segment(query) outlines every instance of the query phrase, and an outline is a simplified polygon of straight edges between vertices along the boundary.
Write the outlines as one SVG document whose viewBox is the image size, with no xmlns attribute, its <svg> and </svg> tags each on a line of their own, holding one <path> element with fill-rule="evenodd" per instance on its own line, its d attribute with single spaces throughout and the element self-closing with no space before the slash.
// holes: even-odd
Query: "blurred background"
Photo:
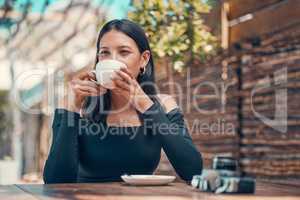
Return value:
<svg viewBox="0 0 300 200">
<path fill-rule="evenodd" d="M 292 182 L 300 184 L 300 80 L 300 1 L 294 0 L 123 0 L 0 0 L 0 180 L 0 184 L 23 183 L 42 183 L 41 175 L 51 142 L 51 125 L 55 106 L 59 104 L 64 95 L 64 89 L 68 80 L 84 70 L 91 70 L 94 65 L 97 35 L 103 24 L 112 19 L 128 18 L 140 24 L 147 33 L 155 59 L 156 80 L 161 93 L 167 93 L 175 97 L 184 113 L 189 130 L 196 146 L 202 154 L 206 169 L 212 166 L 212 158 L 217 155 L 230 156 L 239 160 L 241 174 L 277 182 Z M 164 153 L 156 174 L 175 174 Z M 173 83 L 181 84 L 180 89 Z"/>
</svg>

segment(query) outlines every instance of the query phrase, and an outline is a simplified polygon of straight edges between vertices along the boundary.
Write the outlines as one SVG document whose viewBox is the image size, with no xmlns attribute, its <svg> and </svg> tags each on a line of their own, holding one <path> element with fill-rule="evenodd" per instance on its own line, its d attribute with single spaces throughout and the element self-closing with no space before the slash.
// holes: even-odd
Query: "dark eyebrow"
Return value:
<svg viewBox="0 0 300 200">
<path fill-rule="evenodd" d="M 122 45 L 117 47 L 120 48 L 127 48 L 131 49 L 131 47 L 130 46 Z"/>
<path fill-rule="evenodd" d="M 108 49 L 108 47 L 104 46 L 102 47 L 99 48 L 101 49 Z"/>
<path fill-rule="evenodd" d="M 123 49 L 121 48 L 126 48 L 131 49 L 131 47 L 126 45 L 120 45 L 122 46 L 118 46 L 118 48 Z M 101 49 L 108 49 L 110 48 L 106 46 L 102 46 L 102 47 L 99 48 Z"/>
</svg>

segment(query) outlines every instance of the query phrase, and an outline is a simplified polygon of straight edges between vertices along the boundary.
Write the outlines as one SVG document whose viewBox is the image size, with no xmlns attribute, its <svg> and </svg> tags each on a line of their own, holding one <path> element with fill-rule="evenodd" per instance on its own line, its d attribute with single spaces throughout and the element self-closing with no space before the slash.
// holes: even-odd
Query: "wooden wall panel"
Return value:
<svg viewBox="0 0 300 200">
<path fill-rule="evenodd" d="M 300 96 L 300 25 L 296 25 L 282 31 L 271 34 L 267 34 L 260 36 L 261 41 L 259 46 L 255 46 L 246 40 L 241 42 L 241 49 L 215 57 L 214 60 L 202 66 L 193 66 L 191 74 L 191 90 L 195 89 L 198 85 L 206 82 L 218 84 L 227 83 L 232 83 L 226 92 L 226 107 L 225 112 L 217 112 L 213 114 L 205 114 L 198 111 L 192 106 L 191 110 L 186 109 L 186 105 L 193 105 L 185 95 L 183 99 L 184 104 L 183 108 L 188 126 L 193 128 L 193 124 L 197 119 L 199 124 L 212 124 L 220 119 L 225 120 L 225 124 L 233 124 L 234 128 L 234 134 L 220 132 L 204 134 L 194 129 L 190 130 L 195 144 L 203 156 L 205 167 L 211 167 L 211 159 L 218 154 L 223 154 L 235 157 L 239 159 L 242 172 L 246 175 L 276 179 L 295 178 L 300 177 L 300 106 L 299 102 Z M 272 128 L 266 124 L 253 112 L 253 108 L 259 113 L 272 120 L 276 112 L 276 93 L 281 90 L 286 91 L 287 103 L 287 131 L 283 133 L 276 129 L 276 124 Z M 204 109 L 218 109 L 220 106 L 220 99 L 214 98 L 203 97 L 196 100 L 198 106 Z M 268 76 L 269 78 L 271 87 L 256 92 L 251 103 L 251 93 L 258 84 L 266 83 Z M 164 156 L 161 166 L 164 173 L 171 173 L 172 169 Z M 184 87 L 187 77 L 175 77 L 174 80 L 184 86 L 182 90 L 188 92 L 188 88 Z M 198 93 L 207 94 L 211 93 L 211 88 L 201 87 Z M 277 85 L 275 80 L 280 80 L 283 74 L 286 69 L 286 82 L 282 82 Z M 285 93 L 278 96 L 278 99 L 283 102 Z M 163 93 L 168 93 L 167 88 L 161 87 Z M 280 106 L 279 111 L 284 112 L 284 107 Z M 162 80 L 159 85 L 165 82 Z"/>
<path fill-rule="evenodd" d="M 296 26 L 283 32 L 262 37 L 262 46 L 247 50 L 242 54 L 247 55 L 247 61 L 241 65 L 242 71 L 242 92 L 243 100 L 242 119 L 243 123 L 241 141 L 241 163 L 246 174 L 271 177 L 291 177 L 300 176 L 300 103 L 299 105 L 300 94 L 300 26 Z M 284 114 L 285 106 L 279 100 L 283 101 L 286 95 L 287 101 L 286 108 L 287 116 L 287 128 L 286 132 L 281 132 L 278 128 L 279 123 L 270 126 L 263 122 L 259 116 L 255 115 L 253 109 L 257 112 L 272 120 L 273 120 L 277 109 Z M 251 103 L 251 93 L 258 83 L 262 83 L 267 81 L 266 77 L 270 77 L 271 87 L 266 88 L 259 91 L 255 94 Z M 275 79 L 283 76 L 286 69 L 286 81 L 281 82 L 281 84 L 276 84 Z M 278 99 L 275 97 L 279 94 Z"/>
<path fill-rule="evenodd" d="M 261 10 L 253 10 L 252 19 L 246 21 L 230 27 L 229 35 L 229 43 L 232 44 L 236 43 L 242 40 L 261 36 L 261 35 L 283 30 L 288 27 L 295 24 L 300 23 L 300 1 L 288 0 L 280 1 L 276 3 L 275 1 L 267 7 Z M 266 1 L 252 1 L 257 4 L 261 4 L 258 2 L 268 2 Z M 243 7 L 243 4 L 240 4 L 239 7 Z M 235 11 L 230 10 L 229 13 L 233 12 L 234 13 Z"/>
<path fill-rule="evenodd" d="M 228 0 L 227 3 L 228 1 L 230 5 L 230 9 L 229 20 L 231 20 L 237 18 L 246 14 L 255 12 L 256 11 L 264 8 L 271 5 L 279 2 L 283 0 L 258 0 L 260 1 L 254 0 Z"/>
<path fill-rule="evenodd" d="M 217 155 L 225 155 L 239 158 L 239 154 L 238 115 L 237 117 L 238 110 L 237 106 L 238 102 L 238 83 L 235 66 L 227 66 L 226 69 L 222 67 L 222 63 L 223 57 L 219 57 L 214 63 L 210 63 L 206 65 L 198 65 L 188 69 L 189 71 L 182 77 L 175 74 L 174 81 L 175 83 L 179 83 L 183 92 L 181 95 L 177 92 L 175 96 L 184 113 L 187 126 L 195 144 L 202 155 L 204 162 L 204 166 L 209 169 L 212 165 L 212 158 Z M 160 174 L 174 174 L 174 170 L 163 153 L 162 157 L 162 161 L 157 171 Z M 160 93 L 169 93 L 168 88 L 161 86 L 168 80 L 162 80 L 158 82 Z M 224 93 L 224 97 L 226 101 L 224 106 L 224 110 L 222 110 L 222 98 L 221 94 L 222 87 L 226 87 L 227 84 L 227 89 Z M 212 98 L 206 95 L 215 94 L 214 87 L 218 90 L 219 95 Z M 195 95 L 205 95 L 194 99 Z M 212 112 L 203 112 L 201 109 Z M 222 79 L 222 77 L 227 76 L 227 79 Z M 216 113 L 212 111 L 216 109 Z"/>
</svg>

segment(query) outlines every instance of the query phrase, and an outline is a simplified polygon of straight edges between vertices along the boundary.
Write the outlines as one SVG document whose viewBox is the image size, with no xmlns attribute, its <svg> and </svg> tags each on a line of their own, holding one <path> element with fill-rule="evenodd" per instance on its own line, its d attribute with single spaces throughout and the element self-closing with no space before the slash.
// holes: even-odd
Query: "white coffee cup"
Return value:
<svg viewBox="0 0 300 200">
<path fill-rule="evenodd" d="M 115 86 L 111 79 L 114 73 L 114 71 L 116 71 L 123 67 L 127 68 L 126 64 L 123 63 L 117 60 L 108 59 L 104 59 L 106 60 L 99 61 L 96 66 L 96 70 L 91 71 L 95 73 L 97 82 L 98 83 L 104 87 L 108 89 L 113 89 Z"/>
</svg>

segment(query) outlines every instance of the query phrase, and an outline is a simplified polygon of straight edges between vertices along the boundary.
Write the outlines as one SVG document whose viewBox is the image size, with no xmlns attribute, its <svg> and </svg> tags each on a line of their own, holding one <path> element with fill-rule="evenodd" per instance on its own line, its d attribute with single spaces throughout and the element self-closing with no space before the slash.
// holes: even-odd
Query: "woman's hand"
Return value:
<svg viewBox="0 0 300 200">
<path fill-rule="evenodd" d="M 85 71 L 74 78 L 69 82 L 69 86 L 70 90 L 68 90 L 67 102 L 65 102 L 65 108 L 71 111 L 79 113 L 84 101 L 86 97 L 91 96 L 99 96 L 106 93 L 107 89 L 103 87 L 99 84 L 96 82 L 96 78 L 94 73 Z"/>
<path fill-rule="evenodd" d="M 142 112 L 142 113 L 148 109 L 153 103 L 153 101 L 149 98 L 147 94 L 145 94 L 143 90 L 140 86 L 138 82 L 136 80 L 131 74 L 127 68 L 121 68 L 120 70 L 116 71 L 115 70 L 115 75 L 112 79 L 116 87 L 113 90 L 121 94 L 125 98 L 126 98 L 131 105 L 140 112 Z"/>
</svg>

